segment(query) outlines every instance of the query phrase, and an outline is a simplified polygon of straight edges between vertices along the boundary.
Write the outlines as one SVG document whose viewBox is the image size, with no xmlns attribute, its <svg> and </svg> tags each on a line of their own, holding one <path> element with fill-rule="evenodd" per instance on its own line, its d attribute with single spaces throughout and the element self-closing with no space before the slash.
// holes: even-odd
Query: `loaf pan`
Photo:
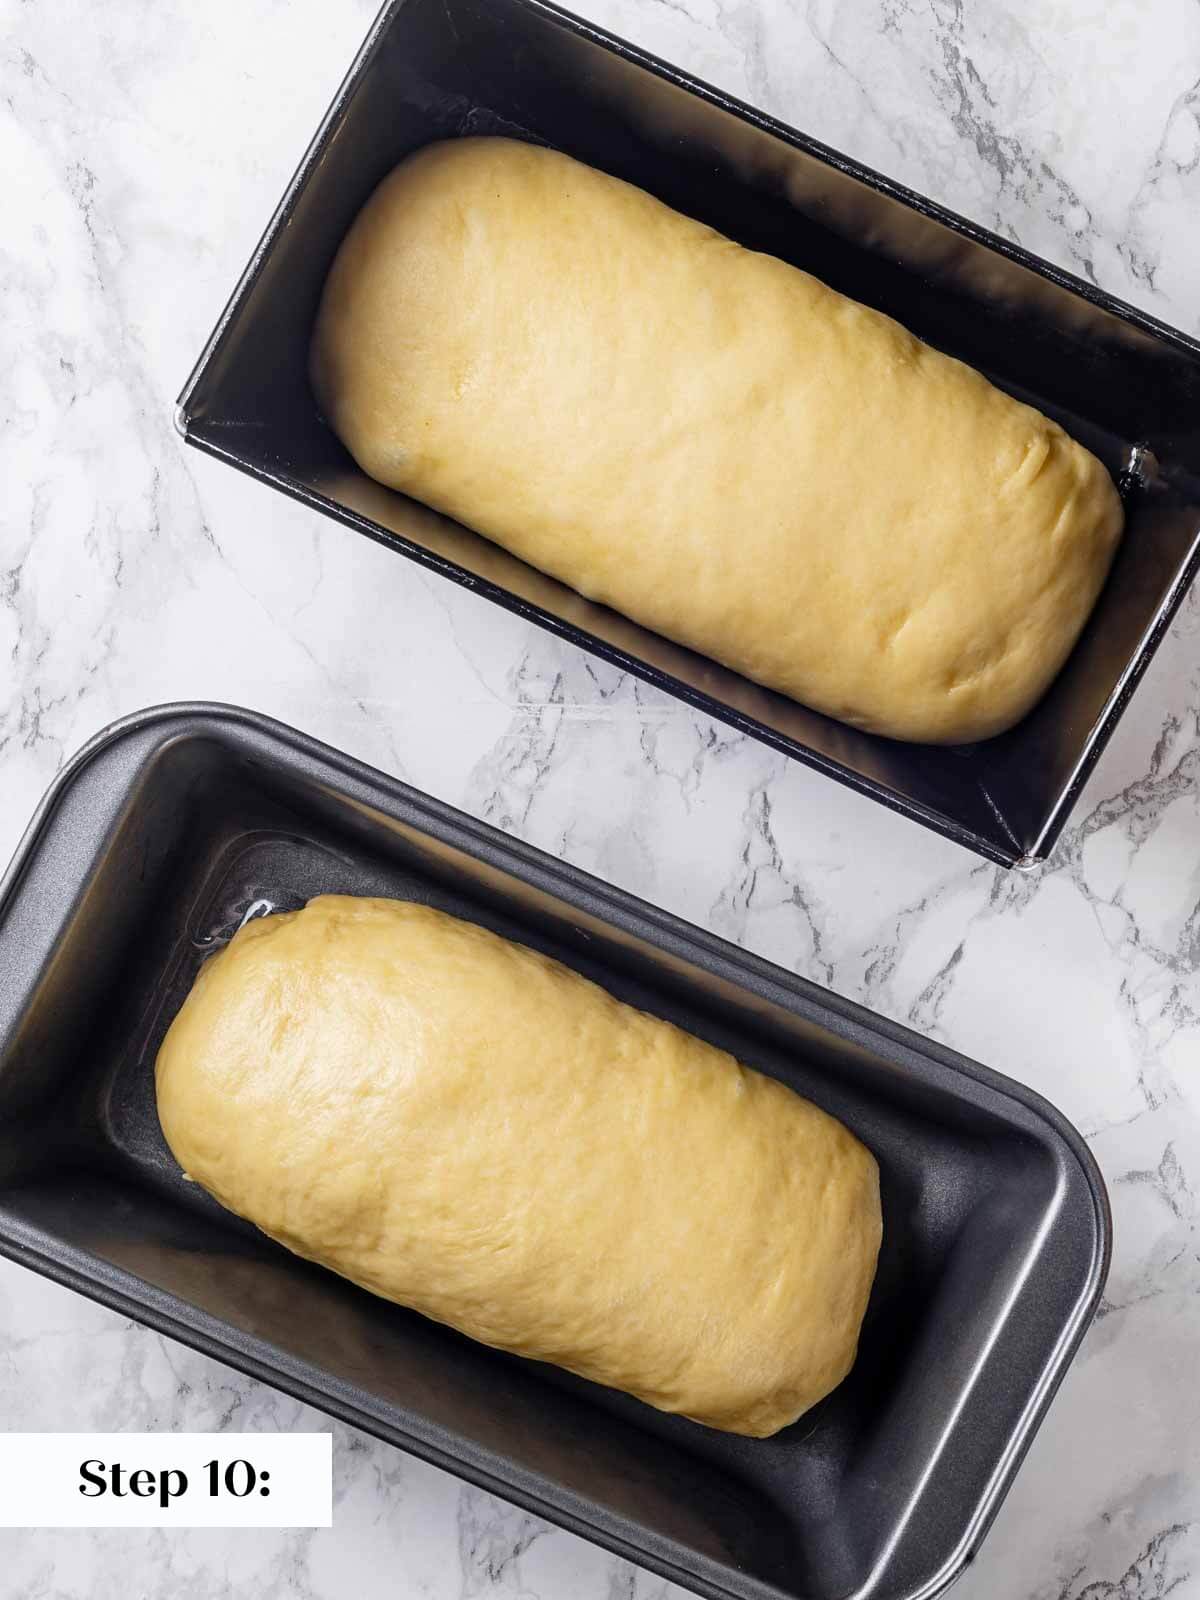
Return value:
<svg viewBox="0 0 1200 1600">
<path fill-rule="evenodd" d="M 1006 865 L 1032 864 L 1047 854 L 1200 563 L 1200 345 L 830 150 L 589 25 L 537 0 L 395 0 L 383 10 L 299 168 L 180 399 L 177 421 L 186 439 L 743 731 Z M 895 743 L 823 717 L 588 601 L 475 535 L 365 478 L 320 418 L 306 378 L 306 352 L 321 285 L 342 236 L 377 181 L 407 153 L 433 139 L 495 131 L 541 140 L 634 183 L 745 244 L 791 261 L 845 293 L 894 316 L 925 340 L 985 371 L 993 381 L 1050 414 L 1102 458 L 1120 485 L 1129 523 L 1119 557 L 1092 621 L 1049 695 L 1014 731 L 992 741 L 951 749 Z"/>
<path fill-rule="evenodd" d="M 53 785 L 0 889 L 0 1250 L 17 1260 L 711 1597 L 908 1600 L 941 1592 L 975 1551 L 1096 1305 L 1108 1261 L 1109 1225 L 1103 1184 L 1081 1139 L 1053 1109 L 1027 1090 L 276 724 L 242 710 L 178 705 L 136 715 L 93 741 Z M 424 900 L 551 954 L 631 1003 L 676 1022 L 794 1087 L 846 1122 L 880 1159 L 886 1232 L 879 1272 L 852 1376 L 797 1424 L 765 1442 L 719 1433 L 556 1370 L 492 1351 L 295 1258 L 186 1183 L 160 1136 L 152 1090 L 158 1043 L 203 962 L 247 917 L 334 890 Z"/>
</svg>

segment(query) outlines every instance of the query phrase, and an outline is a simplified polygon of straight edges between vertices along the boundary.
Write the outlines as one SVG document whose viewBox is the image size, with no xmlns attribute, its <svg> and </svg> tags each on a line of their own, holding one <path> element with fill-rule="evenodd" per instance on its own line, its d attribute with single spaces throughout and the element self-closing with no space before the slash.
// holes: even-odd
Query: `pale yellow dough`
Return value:
<svg viewBox="0 0 1200 1600">
<path fill-rule="evenodd" d="M 443 511 L 587 595 L 763 684 L 855 725 L 901 739 L 961 743 L 997 734 L 1026 713 L 1061 667 L 1096 599 L 1122 528 L 1122 506 L 1105 468 L 1054 423 L 886 319 L 773 257 L 750 252 L 630 186 L 545 148 L 493 137 L 432 144 L 401 164 L 378 188 L 347 234 L 326 284 L 312 344 L 311 373 L 322 410 L 366 473 Z"/>
<path fill-rule="evenodd" d="M 841 1124 L 776 1081 L 744 1068 L 726 1053 L 622 1003 L 569 969 L 474 925 L 413 903 L 325 895 L 301 911 L 252 921 L 205 967 L 165 1038 L 156 1066 L 159 1119 L 182 1168 L 220 1201 L 284 1244 L 369 1289 L 501 1349 L 557 1364 L 718 1428 L 763 1437 L 789 1424 L 841 1381 L 853 1362 L 882 1232 L 876 1161 Z"/>
</svg>

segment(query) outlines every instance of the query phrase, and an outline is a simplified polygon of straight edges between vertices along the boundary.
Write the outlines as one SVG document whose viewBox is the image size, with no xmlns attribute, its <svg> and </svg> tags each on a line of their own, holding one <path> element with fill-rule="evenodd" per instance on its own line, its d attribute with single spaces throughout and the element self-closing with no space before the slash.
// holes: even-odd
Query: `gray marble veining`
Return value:
<svg viewBox="0 0 1200 1600">
<path fill-rule="evenodd" d="M 213 0 L 213 4 L 0 0 L 0 855 L 6 855 L 63 757 L 112 717 L 166 698 L 223 698 L 268 711 L 683 915 L 1034 1085 L 1082 1126 L 1112 1188 L 1117 1248 L 1104 1306 L 961 1593 L 972 1600 L 1156 1600 L 1200 1595 L 1200 599 L 1188 601 L 1049 864 L 1032 876 L 1007 875 L 181 447 L 170 404 L 370 18 L 371 0 Z M 1176 0 L 580 0 L 586 14 L 1192 333 L 1200 332 L 1200 5 Z M 660 1600 L 670 1586 L 416 1461 L 335 1425 L 337 1525 L 326 1532 L 0 1533 L 4 1594 L 23 1597 L 257 1596 Z M 316 1413 L 9 1265 L 0 1266 L 0 1418 L 7 1429 L 278 1428 L 327 1426 Z"/>
</svg>

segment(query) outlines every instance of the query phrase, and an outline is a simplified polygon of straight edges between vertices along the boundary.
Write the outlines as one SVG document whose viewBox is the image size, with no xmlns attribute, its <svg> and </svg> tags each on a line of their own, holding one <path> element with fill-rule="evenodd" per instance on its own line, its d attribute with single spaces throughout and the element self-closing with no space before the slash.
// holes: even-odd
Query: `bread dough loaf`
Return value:
<svg viewBox="0 0 1200 1600">
<path fill-rule="evenodd" d="M 1070 651 L 1103 583 L 1123 523 L 1120 501 L 1105 468 L 1055 424 L 888 320 L 775 258 L 748 251 L 632 187 L 551 150 L 502 138 L 468 138 L 426 146 L 385 178 L 349 231 L 327 280 L 312 343 L 311 374 L 322 411 L 366 473 L 445 512 L 581 592 L 765 685 L 857 726 L 902 739 L 957 743 L 994 735 L 1019 719 L 1042 694 Z"/>
<path fill-rule="evenodd" d="M 168 1144 L 185 1171 L 220 1201 L 287 1246 L 377 1293 L 507 1351 L 550 1362 L 716 1427 L 761 1437 L 786 1426 L 833 1388 L 851 1368 L 882 1234 L 876 1162 L 840 1123 L 774 1080 L 742 1067 L 724 1052 L 622 1003 L 569 969 L 477 926 L 414 903 L 325 895 L 299 912 L 252 921 L 204 967 L 162 1044 L 156 1071 L 159 1115 Z"/>
</svg>

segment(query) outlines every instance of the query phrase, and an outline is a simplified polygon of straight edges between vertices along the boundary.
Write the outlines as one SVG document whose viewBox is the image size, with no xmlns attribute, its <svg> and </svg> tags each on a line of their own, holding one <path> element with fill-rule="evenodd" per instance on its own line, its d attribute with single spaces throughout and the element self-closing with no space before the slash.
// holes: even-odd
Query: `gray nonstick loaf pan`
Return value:
<svg viewBox="0 0 1200 1600">
<path fill-rule="evenodd" d="M 177 422 L 188 441 L 740 729 L 1000 863 L 1029 865 L 1047 855 L 1200 563 L 1200 344 L 722 93 L 540 0 L 391 0 L 378 19 L 299 168 L 180 399 Z M 1008 734 L 970 746 L 946 748 L 898 743 L 823 717 L 592 603 L 467 530 L 366 479 L 320 416 L 307 379 L 307 350 L 321 286 L 345 230 L 378 181 L 407 153 L 434 139 L 495 131 L 540 140 L 637 185 L 744 244 L 783 258 L 886 314 L 1052 416 L 1103 460 L 1121 487 L 1128 531 L 1090 624 L 1046 698 Z"/>
<path fill-rule="evenodd" d="M 184 704 L 143 712 L 102 733 L 68 765 L 41 806 L 0 888 L 0 1252 L 711 1597 L 908 1600 L 941 1592 L 976 1550 L 1096 1306 L 1107 1266 L 1110 1227 L 1102 1182 L 1081 1138 L 1032 1092 L 290 730 L 244 710 Z M 766 1441 L 723 1435 L 553 1369 L 489 1350 L 300 1260 L 221 1209 L 182 1175 L 163 1143 L 153 1100 L 153 1063 L 160 1038 L 206 956 L 250 915 L 329 891 L 420 898 L 549 953 L 634 1004 L 678 1023 L 817 1101 L 866 1141 L 881 1163 L 886 1239 L 853 1374 L 801 1422 Z"/>
</svg>

